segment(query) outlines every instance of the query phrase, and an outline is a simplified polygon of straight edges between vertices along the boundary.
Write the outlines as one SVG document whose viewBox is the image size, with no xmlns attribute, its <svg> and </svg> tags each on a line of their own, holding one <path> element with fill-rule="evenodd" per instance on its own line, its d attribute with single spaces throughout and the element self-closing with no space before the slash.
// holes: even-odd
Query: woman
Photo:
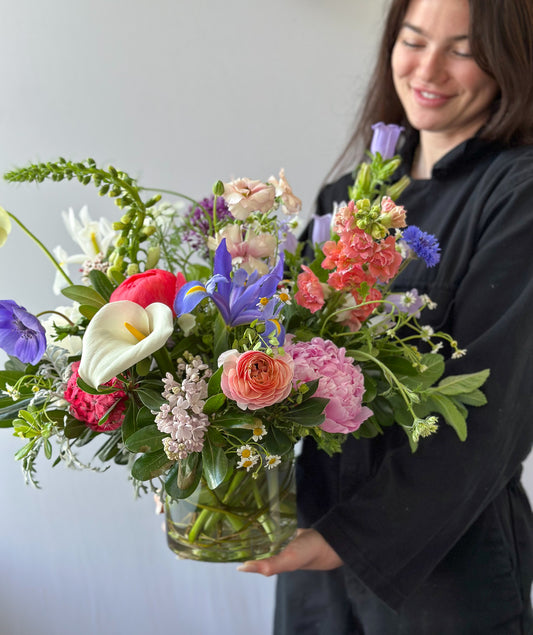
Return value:
<svg viewBox="0 0 533 635">
<path fill-rule="evenodd" d="M 526 0 L 392 0 L 377 65 L 356 133 L 341 160 L 347 161 L 369 141 L 370 123 L 378 120 L 404 125 L 403 168 L 413 179 L 399 201 L 408 210 L 408 222 L 438 236 L 443 250 L 439 266 L 428 270 L 414 263 L 397 280 L 401 288 L 428 293 L 438 308 L 430 314 L 432 326 L 450 332 L 468 352 L 464 358 L 449 363 L 450 372 L 472 372 L 489 366 L 492 374 L 485 388 L 489 406 L 473 409 L 469 416 L 469 438 L 461 444 L 448 426 L 443 426 L 412 455 L 405 436 L 396 426 L 374 440 L 348 440 L 341 455 L 328 458 L 307 442 L 300 458 L 298 492 L 302 532 L 279 556 L 243 565 L 242 569 L 268 575 L 285 572 L 279 577 L 275 634 L 456 635 L 500 633 L 507 635 L 533 633 L 530 593 L 533 570 L 533 522 L 530 505 L 520 484 L 521 465 L 532 447 L 531 388 L 533 384 L 533 337 L 529 323 L 533 308 L 533 261 L 530 244 L 533 211 L 533 1 Z M 330 212 L 334 201 L 346 200 L 350 174 L 321 190 L 317 213 Z"/>
</svg>

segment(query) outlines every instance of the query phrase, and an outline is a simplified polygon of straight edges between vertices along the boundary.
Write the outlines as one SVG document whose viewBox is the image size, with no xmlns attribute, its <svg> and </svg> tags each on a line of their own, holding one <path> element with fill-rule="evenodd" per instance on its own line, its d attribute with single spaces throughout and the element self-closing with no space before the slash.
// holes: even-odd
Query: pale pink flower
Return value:
<svg viewBox="0 0 533 635">
<path fill-rule="evenodd" d="M 285 177 L 284 169 L 282 168 L 279 173 L 279 180 L 275 179 L 275 177 L 271 176 L 268 182 L 272 184 L 275 188 L 275 192 L 276 196 L 280 197 L 282 202 L 282 212 L 288 215 L 294 215 L 300 212 L 302 205 L 302 201 L 297 197 L 294 194 L 291 187 Z"/>
<path fill-rule="evenodd" d="M 224 184 L 224 192 L 223 197 L 233 217 L 239 220 L 244 221 L 253 212 L 257 211 L 265 213 L 271 210 L 275 202 L 275 189 L 272 184 L 246 178 L 241 178 Z"/>
<path fill-rule="evenodd" d="M 261 351 L 249 351 L 241 353 L 235 350 L 231 350 L 222 354 L 219 359 L 219 365 L 223 365 L 223 371 L 221 379 L 221 388 L 225 395 L 236 402 L 239 408 L 254 410 L 266 407 L 284 400 L 292 391 L 293 363 L 291 357 L 287 355 L 272 357 Z"/>
<path fill-rule="evenodd" d="M 303 273 L 300 273 L 297 279 L 298 290 L 295 295 L 295 301 L 301 306 L 308 309 L 313 314 L 323 306 L 325 301 L 323 288 L 318 278 L 309 267 L 302 265 Z"/>
<path fill-rule="evenodd" d="M 262 232 L 258 233 L 251 228 L 247 230 L 244 237 L 242 229 L 238 224 L 231 224 L 224 227 L 217 235 L 216 239 L 211 239 L 208 244 L 211 248 L 216 249 L 222 240 L 226 238 L 226 246 L 232 258 L 232 264 L 240 267 L 244 269 L 249 273 L 256 271 L 262 275 L 268 273 L 270 269 L 268 261 L 262 260 L 272 258 L 276 252 L 277 244 L 277 239 L 274 235 Z"/>
<path fill-rule="evenodd" d="M 284 346 L 285 351 L 294 359 L 294 384 L 319 379 L 319 386 L 314 396 L 330 399 L 324 411 L 326 418 L 320 427 L 327 432 L 348 434 L 358 429 L 365 420 L 372 415 L 372 411 L 361 404 L 364 393 L 364 378 L 359 366 L 354 364 L 352 358 L 346 356 L 344 347 L 338 348 L 333 342 L 316 337 L 309 342 L 292 343 L 292 336 L 287 336 Z"/>
<path fill-rule="evenodd" d="M 354 201 L 350 201 L 347 205 L 337 207 L 334 211 L 333 222 L 333 229 L 338 236 L 347 231 L 351 231 L 356 227 L 355 222 L 355 215 L 357 211 Z"/>
<path fill-rule="evenodd" d="M 384 196 L 381 202 L 381 213 L 380 222 L 388 228 L 401 228 L 406 226 L 405 218 L 406 212 L 403 206 L 397 206 L 391 198 L 387 196 Z"/>
</svg>

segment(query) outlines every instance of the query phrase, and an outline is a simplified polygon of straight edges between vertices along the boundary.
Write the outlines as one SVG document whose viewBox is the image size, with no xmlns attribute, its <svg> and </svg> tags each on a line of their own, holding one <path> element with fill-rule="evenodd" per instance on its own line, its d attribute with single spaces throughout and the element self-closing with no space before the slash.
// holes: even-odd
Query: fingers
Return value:
<svg viewBox="0 0 533 635">
<path fill-rule="evenodd" d="M 278 555 L 258 561 L 247 561 L 238 567 L 239 571 L 258 573 L 267 576 L 299 569 L 327 570 L 336 568 L 342 565 L 342 561 L 336 553 L 319 533 L 311 529 L 299 530 L 296 538 Z"/>
</svg>

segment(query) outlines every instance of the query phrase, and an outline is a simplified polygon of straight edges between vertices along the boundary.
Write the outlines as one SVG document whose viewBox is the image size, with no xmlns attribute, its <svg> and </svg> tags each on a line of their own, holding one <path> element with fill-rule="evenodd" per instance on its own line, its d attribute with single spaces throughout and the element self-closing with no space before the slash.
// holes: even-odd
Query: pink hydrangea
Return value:
<svg viewBox="0 0 533 635">
<path fill-rule="evenodd" d="M 316 337 L 309 342 L 303 342 L 293 343 L 291 335 L 287 337 L 284 349 L 294 359 L 294 385 L 319 379 L 319 386 L 314 396 L 326 398 L 330 400 L 325 410 L 325 420 L 320 427 L 326 432 L 347 434 L 357 430 L 364 421 L 372 415 L 372 411 L 361 403 L 364 393 L 364 378 L 359 366 L 353 363 L 353 359 L 345 355 L 345 348 L 336 346 L 333 342 Z"/>
<path fill-rule="evenodd" d="M 68 381 L 64 394 L 64 398 L 70 405 L 70 412 L 77 419 L 85 423 L 93 430 L 100 432 L 107 432 L 115 430 L 121 426 L 124 418 L 124 413 L 126 406 L 126 393 L 122 390 L 109 394 L 93 395 L 85 392 L 79 388 L 76 382 L 79 376 L 78 371 L 80 362 L 74 362 L 71 369 L 72 373 Z M 97 423 L 116 402 L 116 405 L 107 420 L 101 426 Z M 115 377 L 103 386 L 115 386 L 120 382 Z"/>
</svg>

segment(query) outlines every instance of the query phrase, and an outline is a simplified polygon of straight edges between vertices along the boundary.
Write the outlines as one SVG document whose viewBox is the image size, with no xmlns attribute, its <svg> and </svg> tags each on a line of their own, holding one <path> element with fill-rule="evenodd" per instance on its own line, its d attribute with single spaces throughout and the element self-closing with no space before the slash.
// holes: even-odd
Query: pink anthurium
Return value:
<svg viewBox="0 0 533 635">
<path fill-rule="evenodd" d="M 164 346 L 173 330 L 173 312 L 167 305 L 159 302 L 151 304 L 145 308 L 134 302 L 124 300 L 106 304 L 95 314 L 88 327 L 84 336 L 81 363 L 78 371 L 81 378 L 88 384 L 96 388 L 155 352 Z"/>
</svg>

